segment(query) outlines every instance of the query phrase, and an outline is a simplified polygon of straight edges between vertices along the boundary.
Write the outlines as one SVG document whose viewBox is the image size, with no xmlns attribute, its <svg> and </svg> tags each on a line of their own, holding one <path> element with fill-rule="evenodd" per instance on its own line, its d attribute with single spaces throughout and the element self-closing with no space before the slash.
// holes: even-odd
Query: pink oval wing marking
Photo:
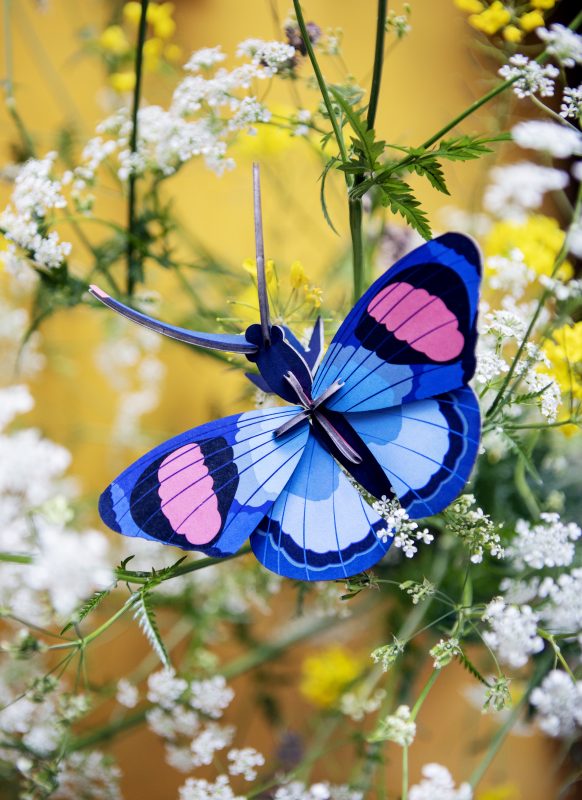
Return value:
<svg viewBox="0 0 582 800">
<path fill-rule="evenodd" d="M 404 341 L 415 350 L 423 353 L 436 362 L 444 362 L 456 357 L 461 353 L 464 343 L 464 335 L 458 330 L 458 318 L 445 304 L 442 299 L 421 288 L 417 288 L 405 282 L 397 282 L 385 288 L 371 301 L 367 308 L 368 313 L 379 323 L 384 325 L 398 340 Z"/>
<path fill-rule="evenodd" d="M 184 446 L 169 454 L 161 464 L 158 470 L 159 487 L 158 492 L 161 501 L 161 510 L 176 533 L 184 535 L 189 542 L 196 545 L 208 544 L 220 530 L 222 523 L 212 477 L 211 477 L 198 444 Z"/>
</svg>

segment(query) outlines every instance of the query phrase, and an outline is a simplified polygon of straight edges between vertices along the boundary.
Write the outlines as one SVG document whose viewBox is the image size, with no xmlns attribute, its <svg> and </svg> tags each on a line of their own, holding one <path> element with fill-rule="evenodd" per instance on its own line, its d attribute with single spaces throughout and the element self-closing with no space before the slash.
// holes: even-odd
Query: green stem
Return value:
<svg viewBox="0 0 582 800">
<path fill-rule="evenodd" d="M 346 163 L 348 159 L 347 153 L 340 126 L 336 117 L 326 83 L 316 58 L 308 33 L 299 0 L 293 0 L 293 4 L 298 24 L 305 47 L 310 61 L 331 123 L 341 156 L 342 163 Z"/>
<path fill-rule="evenodd" d="M 384 55 L 384 47 L 387 9 L 387 0 L 378 0 L 374 63 L 369 105 L 367 115 L 367 126 L 368 130 L 373 129 L 375 124 L 382 74 Z"/>
<path fill-rule="evenodd" d="M 402 753 L 402 785 L 401 800 L 408 800 L 409 773 L 408 745 L 404 745 Z"/>
<path fill-rule="evenodd" d="M 410 717 L 414 722 L 425 700 L 437 679 L 441 673 L 442 670 L 438 669 L 434 669 L 422 690 L 417 700 L 412 709 Z"/>
<path fill-rule="evenodd" d="M 85 637 L 79 638 L 75 640 L 56 645 L 49 646 L 48 650 L 79 649 L 84 649 L 88 644 L 96 639 L 110 627 L 134 605 L 138 598 L 137 593 L 131 596 L 113 615 L 100 626 Z"/>
<path fill-rule="evenodd" d="M 138 116 L 140 101 L 142 80 L 143 52 L 147 29 L 147 11 L 149 0 L 141 0 L 141 13 L 139 25 L 135 65 L 135 83 L 133 95 L 132 120 L 132 125 L 130 143 L 130 151 L 132 158 L 137 153 L 138 145 Z M 130 172 L 128 182 L 128 219 L 126 255 L 127 259 L 127 295 L 132 296 L 140 271 L 140 266 L 136 261 L 136 255 L 134 243 L 135 229 L 136 177 L 134 164 L 130 160 Z"/>
<path fill-rule="evenodd" d="M 177 567 L 166 575 L 161 578 L 162 582 L 200 570 L 214 565 L 223 563 L 247 554 L 252 551 L 249 544 L 234 554 L 219 558 L 215 558 L 209 557 L 197 560 Z M 119 568 L 114 571 L 117 580 L 131 583 L 144 584 L 152 579 L 152 573 L 144 571 L 133 571 Z"/>
<path fill-rule="evenodd" d="M 576 678 L 563 655 L 560 647 L 556 641 L 554 636 L 548 632 L 538 627 L 538 631 L 539 636 L 548 642 L 552 648 L 557 659 L 562 665 L 574 684 L 577 682 Z"/>
<path fill-rule="evenodd" d="M 361 198 L 354 199 L 350 198 L 348 203 L 349 211 L 349 220 L 352 246 L 353 268 L 353 296 L 354 304 L 358 301 L 362 294 L 364 289 L 364 252 L 362 230 L 362 220 L 363 214 Z"/>
<path fill-rule="evenodd" d="M 485 755 L 473 772 L 469 780 L 471 786 L 474 790 L 482 779 L 517 721 L 533 690 L 541 681 L 546 673 L 549 666 L 549 658 L 543 658 L 538 661 L 537 668 L 527 689 L 518 702 L 511 711 L 506 721 L 501 727 L 494 736 Z"/>
</svg>

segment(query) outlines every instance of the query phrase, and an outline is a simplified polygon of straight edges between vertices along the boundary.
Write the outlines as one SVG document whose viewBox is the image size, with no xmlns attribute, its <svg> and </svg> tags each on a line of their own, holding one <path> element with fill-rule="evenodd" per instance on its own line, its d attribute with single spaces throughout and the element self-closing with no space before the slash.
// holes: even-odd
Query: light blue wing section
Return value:
<svg viewBox="0 0 582 800">
<path fill-rule="evenodd" d="M 310 436 L 300 462 L 285 489 L 251 537 L 250 542 L 256 557 L 269 569 L 284 576 L 307 581 L 342 579 L 368 569 L 381 559 L 392 543 L 392 534 L 378 537 L 378 532 L 386 529 L 385 523 L 362 498 L 333 458 L 314 437 Z"/>
<path fill-rule="evenodd" d="M 469 386 L 429 399 L 416 401 L 402 406 L 372 412 L 350 413 L 345 416 L 368 447 L 384 471 L 401 503 L 411 518 L 420 518 L 438 513 L 456 498 L 468 480 L 477 454 L 480 434 L 480 417 L 477 399 Z"/>
</svg>

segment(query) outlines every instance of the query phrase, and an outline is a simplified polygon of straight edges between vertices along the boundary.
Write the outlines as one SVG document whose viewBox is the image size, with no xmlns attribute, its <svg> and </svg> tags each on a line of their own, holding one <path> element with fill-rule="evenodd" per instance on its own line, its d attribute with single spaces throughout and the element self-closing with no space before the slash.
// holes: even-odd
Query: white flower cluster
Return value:
<svg viewBox="0 0 582 800">
<path fill-rule="evenodd" d="M 411 717 L 411 713 L 410 708 L 406 705 L 401 705 L 396 710 L 394 714 L 389 715 L 381 721 L 377 729 L 372 736 L 371 739 L 375 741 L 391 741 L 402 747 L 411 745 L 414 740 L 416 733 L 416 723 Z"/>
<path fill-rule="evenodd" d="M 441 639 L 437 644 L 433 646 L 429 652 L 433 660 L 433 665 L 435 669 L 441 669 L 452 662 L 453 658 L 462 654 L 462 650 L 459 641 L 455 636 L 448 639 Z"/>
<path fill-rule="evenodd" d="M 516 525 L 516 535 L 507 550 L 507 554 L 517 568 L 521 569 L 527 566 L 538 569 L 572 565 L 575 553 L 575 543 L 582 534 L 580 527 L 574 523 L 563 523 L 557 513 L 540 513 L 540 523 L 534 525 L 526 520 L 519 520 Z"/>
<path fill-rule="evenodd" d="M 560 111 L 561 116 L 567 119 L 571 118 L 579 120 L 582 113 L 582 84 L 577 87 L 566 87 L 564 88 Z"/>
<path fill-rule="evenodd" d="M 149 675 L 147 698 L 155 706 L 147 712 L 147 719 L 150 729 L 165 740 L 167 762 L 176 770 L 187 773 L 198 767 L 210 765 L 218 752 L 230 746 L 234 736 L 234 728 L 216 723 L 235 696 L 222 675 L 208 679 L 188 681 L 176 675 L 173 670 L 165 669 Z M 231 774 L 253 775 L 249 780 L 254 779 L 255 767 L 264 764 L 263 755 L 247 747 L 242 750 L 232 750 L 228 756 Z"/>
<path fill-rule="evenodd" d="M 418 550 L 417 542 L 422 541 L 426 544 L 430 544 L 435 538 L 426 528 L 421 530 L 416 522 L 410 520 L 406 511 L 401 507 L 396 499 L 390 499 L 383 495 L 380 500 L 375 501 L 372 505 L 373 509 L 387 522 L 386 528 L 378 531 L 377 536 L 381 541 L 385 542 L 394 535 L 394 545 L 402 550 L 407 558 L 412 558 Z"/>
<path fill-rule="evenodd" d="M 539 610 L 545 625 L 553 632 L 575 634 L 582 630 L 582 567 L 574 568 L 570 573 L 565 572 L 561 574 L 555 580 L 549 577 L 540 582 L 537 592 L 539 597 L 546 600 L 546 604 Z"/>
<path fill-rule="evenodd" d="M 378 710 L 386 694 L 385 690 L 379 688 L 370 694 L 368 685 L 364 682 L 352 691 L 343 694 L 340 701 L 340 708 L 342 713 L 356 722 L 363 720 L 366 715 Z"/>
<path fill-rule="evenodd" d="M 468 548 L 470 553 L 470 559 L 472 563 L 481 563 L 486 552 L 493 558 L 502 559 L 505 554 L 498 531 L 491 519 L 480 507 L 474 507 L 476 503 L 475 497 L 469 493 L 461 496 L 445 511 L 448 530 L 461 539 Z"/>
<path fill-rule="evenodd" d="M 566 127 L 566 123 L 560 125 L 551 121 L 541 120 L 522 121 L 512 128 L 512 138 L 519 147 L 545 152 L 558 159 L 565 159 L 582 153 L 582 134 L 578 131 L 571 127 Z"/>
<path fill-rule="evenodd" d="M 505 166 L 494 167 L 490 172 L 491 182 L 486 188 L 483 201 L 485 209 L 496 217 L 520 220 L 524 219 L 527 211 L 541 207 L 546 192 L 562 190 L 568 185 L 569 179 L 566 172 L 549 167 L 542 166 L 528 162 L 521 162 Z"/>
<path fill-rule="evenodd" d="M 522 54 L 515 54 L 509 58 L 509 63 L 499 68 L 499 75 L 506 80 L 514 80 L 513 91 L 521 99 L 537 94 L 544 97 L 554 96 L 554 81 L 560 74 L 558 68 L 550 64 L 542 65 Z"/>
<path fill-rule="evenodd" d="M 442 765 L 434 763 L 424 765 L 421 770 L 423 778 L 421 782 L 411 787 L 409 793 L 409 800 L 472 800 L 473 795 L 471 787 L 468 783 L 464 783 L 455 789 L 455 783 L 449 771 Z"/>
<path fill-rule="evenodd" d="M 393 636 L 393 642 L 375 649 L 371 654 L 371 657 L 374 662 L 381 664 L 382 669 L 385 673 L 394 664 L 397 659 L 404 651 L 405 644 Z"/>
<path fill-rule="evenodd" d="M 530 701 L 536 710 L 536 719 L 541 729 L 551 737 L 569 737 L 582 727 L 582 681 L 574 682 L 568 674 L 561 670 L 552 670 L 544 679 L 541 685 L 532 691 Z"/>
<path fill-rule="evenodd" d="M 483 637 L 485 642 L 497 655 L 502 662 L 514 668 L 519 668 L 525 665 L 530 655 L 540 652 L 543 648 L 543 639 L 536 633 L 540 616 L 527 605 L 517 606 L 509 605 L 500 597 L 496 597 L 489 603 L 483 615 L 483 620 L 489 623 L 491 630 L 484 632 Z"/>
<path fill-rule="evenodd" d="M 237 49 L 237 56 L 250 58 L 253 65 L 257 67 L 262 66 L 269 77 L 278 73 L 287 71 L 292 68 L 296 54 L 295 48 L 291 45 L 277 41 L 265 41 L 255 38 L 251 38 L 240 43 Z"/>
<path fill-rule="evenodd" d="M 62 193 L 64 182 L 71 179 L 68 173 L 61 182 L 51 177 L 57 153 L 49 153 L 42 159 L 30 159 L 19 170 L 9 204 L 0 215 L 0 229 L 11 244 L 8 251 L 7 261 L 18 261 L 19 257 L 15 246 L 19 247 L 27 257 L 43 268 L 50 269 L 60 267 L 73 248 L 70 243 L 61 241 L 57 231 L 47 232 L 50 212 L 65 207 L 67 202 Z"/>
<path fill-rule="evenodd" d="M 215 782 L 210 782 L 204 779 L 188 778 L 184 785 L 179 790 L 179 800 L 244 800 L 244 797 L 235 794 L 229 784 L 228 776 L 219 776 Z"/>
<path fill-rule="evenodd" d="M 332 785 L 325 781 L 319 782 L 307 787 L 302 781 L 293 781 L 278 788 L 273 795 L 273 800 L 363 800 L 363 793 L 352 789 L 345 785 Z"/>
<path fill-rule="evenodd" d="M 558 23 L 550 26 L 549 30 L 545 28 L 538 28 L 536 32 L 539 37 L 546 44 L 546 54 L 553 56 L 563 67 L 573 68 L 578 64 L 582 64 L 582 37 L 574 31 L 567 27 Z"/>
</svg>

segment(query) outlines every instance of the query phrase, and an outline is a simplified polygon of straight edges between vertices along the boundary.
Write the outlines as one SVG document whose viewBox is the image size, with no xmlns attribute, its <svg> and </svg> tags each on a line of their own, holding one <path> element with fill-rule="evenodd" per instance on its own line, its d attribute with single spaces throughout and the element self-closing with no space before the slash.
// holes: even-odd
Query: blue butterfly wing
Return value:
<svg viewBox="0 0 582 800">
<path fill-rule="evenodd" d="M 266 409 L 234 415 L 194 428 L 160 445 L 138 460 L 113 481 L 101 496 L 99 508 L 102 519 L 112 529 L 129 536 L 138 536 L 191 550 L 198 550 L 214 556 L 223 556 L 236 552 L 270 509 L 298 465 L 309 435 L 309 426 L 304 422 L 284 437 L 275 438 L 274 431 L 300 410 L 299 406 Z"/>
<path fill-rule="evenodd" d="M 412 518 L 420 518 L 438 513 L 453 501 L 462 490 L 469 477 L 478 452 L 480 429 L 480 416 L 477 398 L 469 386 L 433 397 L 382 410 L 346 414 L 347 420 L 365 443 L 386 475 L 401 504 Z"/>
<path fill-rule="evenodd" d="M 336 334 L 315 376 L 313 396 L 317 396 L 337 380 L 345 384 L 327 403 L 327 407 L 340 412 L 360 412 L 389 407 L 443 393 L 463 386 L 472 377 L 475 367 L 476 326 L 481 268 L 479 252 L 472 240 L 461 234 L 450 233 L 426 243 L 404 257 L 375 282 L 354 307 Z"/>
<path fill-rule="evenodd" d="M 258 560 L 270 570 L 286 577 L 309 581 L 343 579 L 368 569 L 381 559 L 392 543 L 392 534 L 379 538 L 378 531 L 385 530 L 386 524 L 366 502 L 350 482 L 336 461 L 314 436 L 310 436 L 300 461 L 288 484 L 250 538 L 251 546 Z"/>
</svg>

